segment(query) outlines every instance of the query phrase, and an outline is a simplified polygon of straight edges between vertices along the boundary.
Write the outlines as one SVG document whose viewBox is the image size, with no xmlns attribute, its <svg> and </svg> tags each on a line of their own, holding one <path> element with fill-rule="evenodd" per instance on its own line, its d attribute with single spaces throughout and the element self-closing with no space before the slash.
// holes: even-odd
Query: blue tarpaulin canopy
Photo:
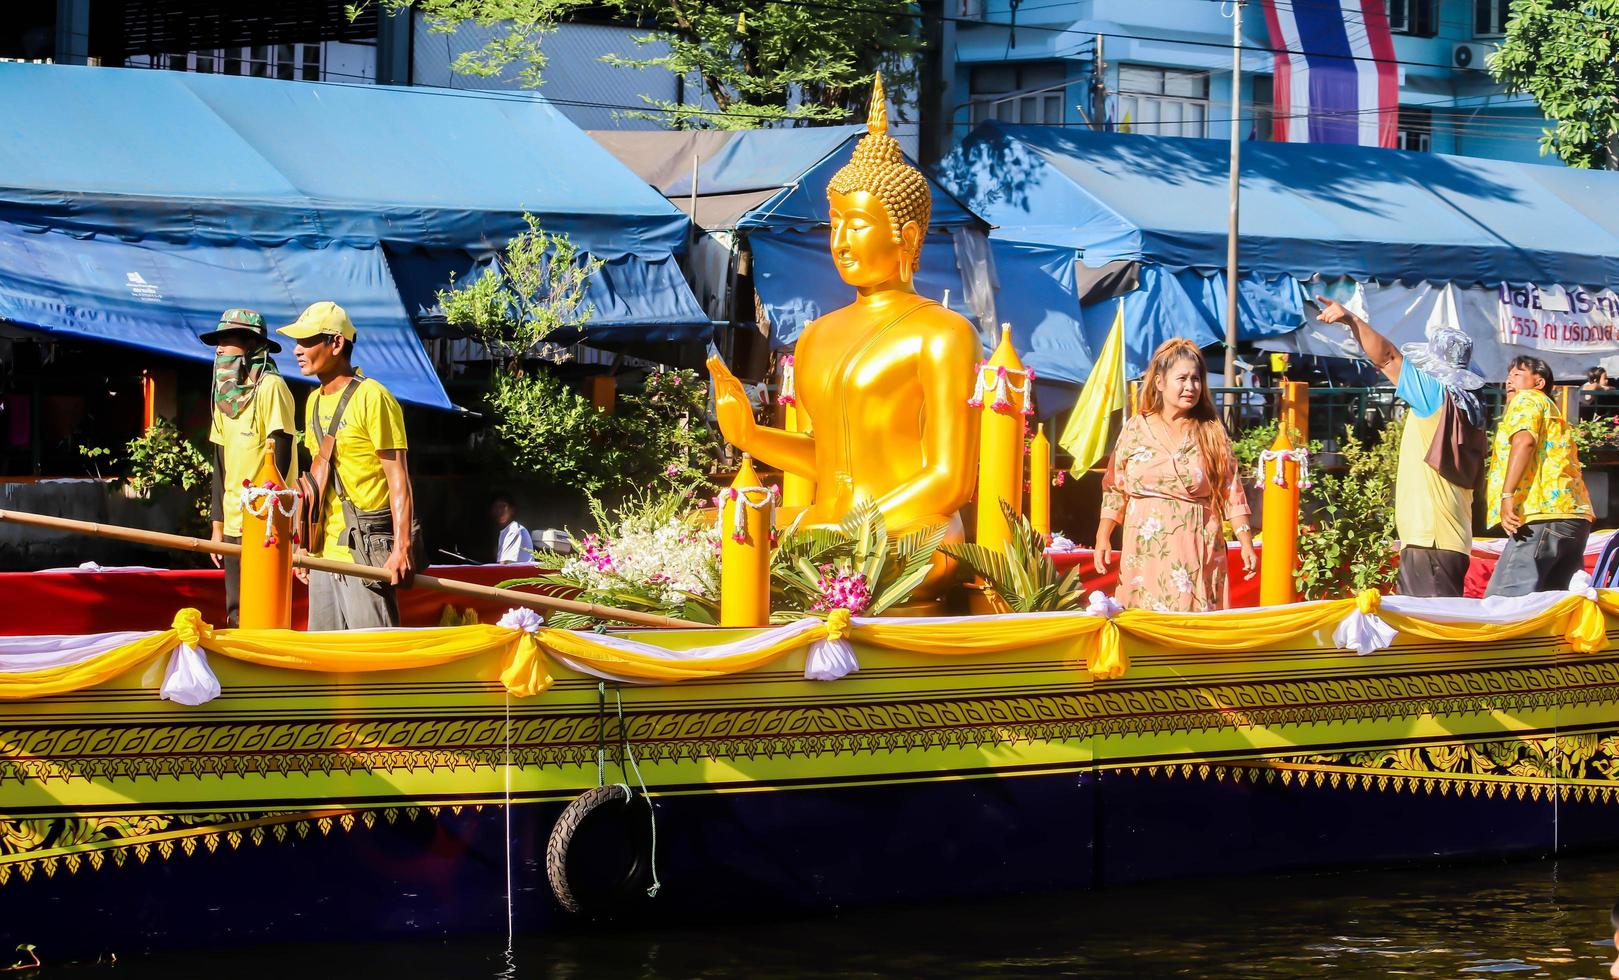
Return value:
<svg viewBox="0 0 1619 980">
<path fill-rule="evenodd" d="M 1240 339 L 1254 340 L 1289 332 L 1303 321 L 1301 281 L 1318 275 L 1380 281 L 1482 283 L 1537 281 L 1607 285 L 1619 277 L 1619 220 L 1601 203 L 1619 193 L 1619 179 L 1610 174 L 1371 148 L 1247 142 L 1242 151 Z M 1140 371 L 1156 345 L 1171 336 L 1187 336 L 1206 345 L 1223 340 L 1229 145 L 1223 141 L 1116 134 L 989 122 L 979 127 L 940 167 L 941 182 L 998 227 L 991 239 L 998 264 L 1017 254 L 1042 257 L 1057 286 L 1044 292 L 1002 291 L 997 308 L 1005 319 L 1048 323 L 1051 343 L 1083 344 L 1087 366 L 1112 321 L 1111 303 L 1077 310 L 1078 294 L 1065 303 L 1061 295 L 1073 269 L 1097 268 L 1116 261 L 1139 262 L 1139 290 L 1125 304 L 1129 371 Z M 1059 322 L 1071 318 L 1084 324 L 1072 331 Z"/>
<path fill-rule="evenodd" d="M 702 337 L 709 323 L 680 277 L 668 274 L 685 238 L 688 219 L 538 96 L 297 82 L 155 71 L 0 64 L 0 215 L 8 240 L 42 231 L 62 240 L 33 249 L 59 263 L 118 252 L 109 242 L 134 243 L 173 277 L 167 296 L 186 296 L 196 310 L 146 305 L 156 323 L 244 305 L 269 311 L 291 300 L 331 298 L 353 308 L 393 308 L 392 319 L 355 320 L 362 332 L 361 361 L 387 330 L 401 350 L 416 341 L 401 293 L 416 315 L 452 272 L 462 276 L 524 226 L 522 212 L 534 213 L 548 231 L 568 233 L 584 252 L 608 262 L 590 288 L 597 315 L 590 332 L 624 340 L 650 324 L 665 339 Z M 45 273 L 61 282 L 57 293 L 18 298 L 31 278 L 0 265 L 0 278 L 13 312 L 64 305 L 83 311 L 119 308 L 126 281 Z M 110 312 L 91 327 L 83 314 L 17 319 L 18 324 L 168 350 L 152 333 L 125 335 L 128 318 Z M 200 270 L 250 266 L 281 278 L 277 294 L 235 292 L 247 281 L 179 282 Z M 412 400 L 447 404 L 423 357 L 401 358 L 427 373 L 409 383 L 367 362 L 368 370 L 394 385 L 437 394 Z M 241 255 L 252 250 L 277 252 L 291 245 L 301 249 L 296 260 Z M 375 280 L 374 290 L 393 297 L 339 290 Z M 365 255 L 372 271 L 359 276 L 357 255 Z"/>
<path fill-rule="evenodd" d="M 1242 147 L 1240 250 L 1242 269 L 1269 277 L 1349 276 L 1359 280 L 1483 284 L 1542 281 L 1609 285 L 1619 278 L 1619 222 L 1609 205 L 1619 193 L 1619 176 L 1606 173 L 1365 147 L 1249 142 Z M 1116 134 L 990 122 L 979 127 L 941 169 L 946 185 L 1012 238 L 1080 248 L 1091 267 L 1122 258 L 1155 263 L 1170 269 L 1222 270 L 1225 265 L 1229 148 L 1225 141 Z"/>
</svg>

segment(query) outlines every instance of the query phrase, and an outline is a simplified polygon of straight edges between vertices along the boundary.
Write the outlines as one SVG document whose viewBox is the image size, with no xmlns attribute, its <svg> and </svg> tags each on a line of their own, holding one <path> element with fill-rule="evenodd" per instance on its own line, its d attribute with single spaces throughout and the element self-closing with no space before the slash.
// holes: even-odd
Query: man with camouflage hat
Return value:
<svg viewBox="0 0 1619 980">
<path fill-rule="evenodd" d="M 215 349 L 210 441 L 213 447 L 212 508 L 212 540 L 236 544 L 241 542 L 243 516 L 238 489 L 258 472 L 267 443 L 273 443 L 276 463 L 290 485 L 296 475 L 292 436 L 296 432 L 293 397 L 271 356 L 282 348 L 269 337 L 264 317 L 254 310 L 237 308 L 225 311 L 216 329 L 198 338 Z M 225 569 L 226 623 L 233 628 L 239 624 L 240 559 L 213 557 Z"/>
</svg>

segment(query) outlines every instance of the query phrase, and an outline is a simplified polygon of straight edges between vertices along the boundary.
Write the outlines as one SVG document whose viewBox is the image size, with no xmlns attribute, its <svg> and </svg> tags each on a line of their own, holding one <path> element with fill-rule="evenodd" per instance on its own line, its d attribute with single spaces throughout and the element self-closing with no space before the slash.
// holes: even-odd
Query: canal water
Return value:
<svg viewBox="0 0 1619 980">
<path fill-rule="evenodd" d="M 1609 912 L 1619 894 L 1619 852 L 1561 860 L 1194 881 L 979 902 L 855 910 L 809 919 L 713 922 L 709 927 L 599 929 L 558 936 L 520 937 L 509 952 L 504 940 L 421 941 L 343 946 L 298 946 L 122 958 L 114 966 L 48 964 L 38 976 L 87 978 L 363 978 L 453 978 L 529 977 L 562 980 L 689 978 L 1060 977 L 1440 977 L 1607 978 L 1615 956 Z"/>
</svg>

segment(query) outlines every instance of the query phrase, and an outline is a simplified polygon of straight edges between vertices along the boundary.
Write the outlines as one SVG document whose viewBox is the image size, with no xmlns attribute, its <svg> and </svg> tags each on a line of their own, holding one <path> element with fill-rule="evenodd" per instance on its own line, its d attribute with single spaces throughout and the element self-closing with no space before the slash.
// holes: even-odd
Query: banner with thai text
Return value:
<svg viewBox="0 0 1619 980">
<path fill-rule="evenodd" d="M 1498 290 L 1498 327 L 1500 342 L 1547 351 L 1574 353 L 1610 354 L 1619 350 L 1619 295 L 1611 289 L 1594 291 L 1579 287 L 1516 285 L 1502 283 Z"/>
</svg>

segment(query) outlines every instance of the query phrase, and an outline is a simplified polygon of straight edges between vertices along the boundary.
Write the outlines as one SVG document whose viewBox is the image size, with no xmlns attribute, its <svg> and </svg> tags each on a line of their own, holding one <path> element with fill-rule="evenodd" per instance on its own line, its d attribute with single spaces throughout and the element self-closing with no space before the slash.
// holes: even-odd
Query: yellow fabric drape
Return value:
<svg viewBox="0 0 1619 980">
<path fill-rule="evenodd" d="M 23 700 L 76 691 L 97 685 L 172 650 L 176 642 L 174 631 L 168 630 L 114 649 L 88 661 L 25 673 L 0 673 L 0 700 Z"/>
<path fill-rule="evenodd" d="M 670 683 L 742 673 L 822 640 L 851 640 L 871 647 L 936 656 L 985 655 L 1057 643 L 1073 650 L 1095 679 L 1119 678 L 1130 668 L 1125 636 L 1162 648 L 1199 651 L 1240 652 L 1276 646 L 1311 632 L 1333 629 L 1350 614 L 1378 615 L 1397 632 L 1425 639 L 1458 644 L 1509 639 L 1539 632 L 1560 633 L 1575 652 L 1590 654 L 1607 649 L 1608 616 L 1619 616 L 1619 592 L 1571 594 L 1532 618 L 1505 624 L 1434 622 L 1386 610 L 1374 591 L 1352 598 L 1208 616 L 1125 610 L 1110 618 L 1078 612 L 951 620 L 881 620 L 854 625 L 845 611 L 835 611 L 827 621 L 785 632 L 754 648 L 678 658 L 611 647 L 593 634 L 551 629 L 532 632 L 495 625 L 371 632 L 311 633 L 282 630 L 213 630 L 193 608 L 179 611 L 170 628 L 80 662 L 28 672 L 0 673 L 0 700 L 17 700 L 70 692 L 100 684 L 188 644 L 222 656 L 262 666 L 333 673 L 367 672 L 436 666 L 493 653 L 504 658 L 499 680 L 514 697 L 540 694 L 552 685 L 547 653 L 564 657 L 586 670 L 648 683 Z"/>
</svg>

